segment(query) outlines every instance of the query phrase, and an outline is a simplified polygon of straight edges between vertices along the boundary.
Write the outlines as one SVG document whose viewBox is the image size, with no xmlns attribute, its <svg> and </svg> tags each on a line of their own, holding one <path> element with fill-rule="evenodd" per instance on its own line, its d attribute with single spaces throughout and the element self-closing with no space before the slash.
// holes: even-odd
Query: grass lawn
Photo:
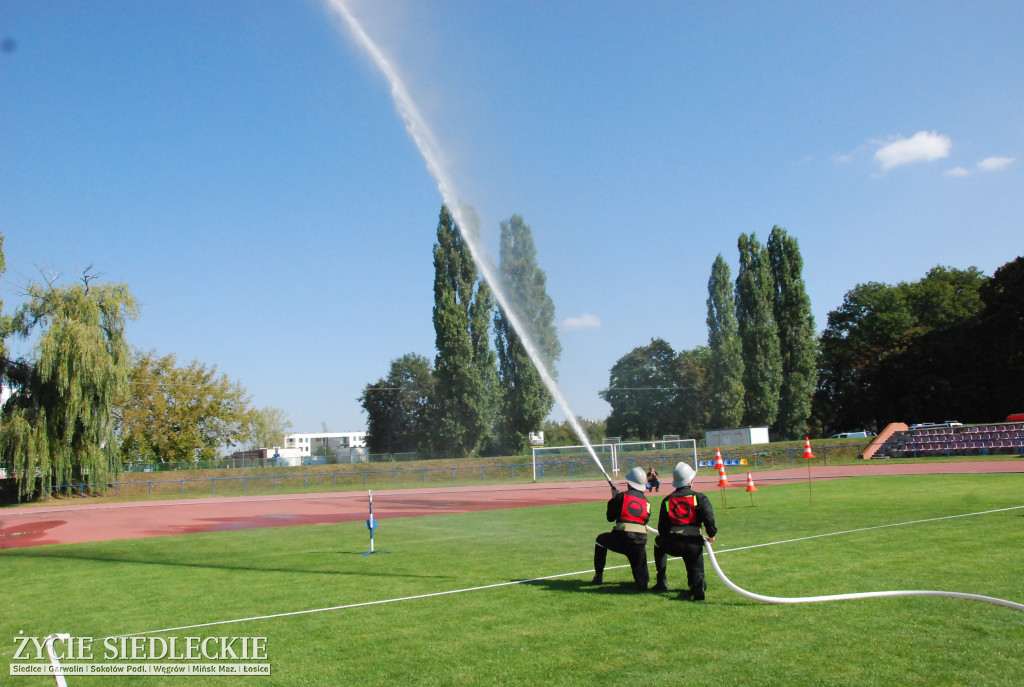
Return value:
<svg viewBox="0 0 1024 687">
<path fill-rule="evenodd" d="M 15 685 L 53 685 L 52 677 L 9 677 L 15 637 L 63 632 L 99 638 L 213 622 L 398 599 L 392 602 L 158 633 L 160 637 L 265 636 L 272 675 L 257 677 L 148 677 L 143 684 L 286 685 L 397 684 L 728 685 L 1019 685 L 1024 674 L 1024 613 L 995 605 L 949 598 L 908 597 L 794 605 L 767 605 L 733 594 L 709 571 L 708 601 L 694 604 L 677 599 L 685 574 L 681 561 L 669 562 L 669 593 L 635 593 L 624 557 L 610 553 L 605 586 L 589 587 L 594 535 L 606 528 L 604 502 L 380 521 L 375 537 L 378 554 L 367 556 L 368 532 L 362 522 L 0 550 L 3 585 L 0 626 L 9 638 L 0 645 L 0 681 Z M 765 486 L 752 496 L 733 491 L 725 510 L 718 494 L 710 493 L 721 531 L 715 548 L 724 571 L 739 586 L 769 596 L 803 596 L 880 590 L 927 589 L 966 592 L 1024 602 L 1024 508 L 951 519 L 946 517 L 1024 505 L 1024 474 L 910 477 L 865 477 L 815 483 L 812 503 L 805 484 Z M 68 684 L 138 684 L 138 677 L 73 677 Z M 730 549 L 850 530 L 861 531 L 736 551 Z"/>
</svg>

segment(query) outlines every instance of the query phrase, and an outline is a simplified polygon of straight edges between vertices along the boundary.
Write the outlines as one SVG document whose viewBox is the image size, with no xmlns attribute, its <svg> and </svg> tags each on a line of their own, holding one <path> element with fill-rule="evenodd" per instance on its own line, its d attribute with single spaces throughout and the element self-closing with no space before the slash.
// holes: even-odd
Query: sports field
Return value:
<svg viewBox="0 0 1024 687">
<path fill-rule="evenodd" d="M 0 550 L 3 575 L 2 625 L 8 637 L 0 646 L 0 682 L 18 685 L 54 685 L 52 677 L 10 677 L 17 637 L 64 632 L 100 640 L 118 635 L 152 638 L 265 637 L 269 677 L 146 677 L 143 684 L 286 685 L 395 684 L 465 685 L 555 684 L 942 685 L 1019 685 L 1024 674 L 1024 612 L 989 604 L 939 597 L 908 597 L 780 606 L 758 603 L 729 591 L 710 571 L 706 603 L 679 601 L 678 590 L 685 577 L 681 561 L 669 562 L 669 593 L 634 593 L 625 559 L 611 553 L 603 587 L 590 587 L 594 535 L 610 527 L 604 520 L 604 501 L 380 520 L 370 557 L 368 531 L 361 521 Z M 970 592 L 1024 603 L 1024 474 L 860 477 L 818 482 L 762 486 L 753 495 L 731 489 L 725 509 L 718 490 L 709 490 L 721 530 L 715 549 L 725 573 L 741 587 L 770 596 L 803 596 L 879 590 L 924 589 Z M 138 684 L 139 677 L 70 677 L 67 684 Z"/>
</svg>

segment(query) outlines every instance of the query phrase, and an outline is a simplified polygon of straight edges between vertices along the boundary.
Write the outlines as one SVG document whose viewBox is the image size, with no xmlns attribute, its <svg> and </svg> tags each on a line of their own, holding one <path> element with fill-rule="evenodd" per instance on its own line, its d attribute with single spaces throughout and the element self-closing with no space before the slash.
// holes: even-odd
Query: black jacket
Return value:
<svg viewBox="0 0 1024 687">
<path fill-rule="evenodd" d="M 627 494 L 642 501 L 647 505 L 647 500 L 643 492 L 630 487 L 626 491 L 618 492 L 608 501 L 606 511 L 606 517 L 609 522 L 620 522 L 623 511 L 623 502 Z M 645 507 L 646 513 L 640 524 L 646 524 L 650 519 L 650 510 L 649 505 Z"/>
<path fill-rule="evenodd" d="M 716 537 L 717 531 L 713 510 L 709 499 L 705 494 L 693 490 L 690 486 L 677 488 L 670 494 L 663 499 L 660 507 L 658 525 L 657 529 L 661 535 L 669 535 L 674 524 L 668 510 L 673 505 L 671 501 L 687 497 L 695 497 L 696 507 L 692 515 L 692 524 L 698 527 L 702 525 L 708 537 Z"/>
</svg>

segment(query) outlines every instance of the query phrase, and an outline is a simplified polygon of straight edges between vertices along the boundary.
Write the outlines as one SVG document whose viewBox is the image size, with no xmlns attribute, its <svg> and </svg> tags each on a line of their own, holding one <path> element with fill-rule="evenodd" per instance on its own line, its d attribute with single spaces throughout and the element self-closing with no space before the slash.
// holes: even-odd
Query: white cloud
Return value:
<svg viewBox="0 0 1024 687">
<path fill-rule="evenodd" d="M 933 132 L 919 131 L 910 138 L 900 138 L 884 145 L 875 153 L 874 157 L 884 170 L 900 166 L 921 162 L 930 162 L 947 157 L 951 147 L 951 140 L 946 136 Z"/>
<path fill-rule="evenodd" d="M 943 173 L 944 176 L 959 177 L 965 177 L 970 175 L 970 171 L 963 167 L 959 166 L 948 170 Z"/>
<path fill-rule="evenodd" d="M 977 164 L 978 168 L 983 171 L 996 171 L 1004 168 L 1015 162 L 1016 158 L 1010 157 L 990 157 L 981 161 Z"/>
<path fill-rule="evenodd" d="M 559 327 L 562 331 L 570 331 L 582 329 L 597 328 L 602 326 L 601 319 L 597 316 L 586 313 L 578 317 L 571 317 L 563 320 Z"/>
</svg>

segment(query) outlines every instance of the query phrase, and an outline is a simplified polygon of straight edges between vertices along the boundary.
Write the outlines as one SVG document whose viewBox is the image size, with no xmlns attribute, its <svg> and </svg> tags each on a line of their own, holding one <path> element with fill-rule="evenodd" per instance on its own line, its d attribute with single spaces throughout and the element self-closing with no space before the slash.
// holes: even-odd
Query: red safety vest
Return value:
<svg viewBox="0 0 1024 687">
<path fill-rule="evenodd" d="M 674 526 L 697 525 L 697 511 L 696 504 L 697 500 L 695 495 L 684 496 L 666 499 L 666 510 L 670 523 Z"/>
<path fill-rule="evenodd" d="M 620 522 L 624 522 L 640 524 L 645 524 L 648 520 L 650 509 L 650 505 L 644 497 L 625 493 L 623 496 L 621 513 L 618 519 Z"/>
</svg>

